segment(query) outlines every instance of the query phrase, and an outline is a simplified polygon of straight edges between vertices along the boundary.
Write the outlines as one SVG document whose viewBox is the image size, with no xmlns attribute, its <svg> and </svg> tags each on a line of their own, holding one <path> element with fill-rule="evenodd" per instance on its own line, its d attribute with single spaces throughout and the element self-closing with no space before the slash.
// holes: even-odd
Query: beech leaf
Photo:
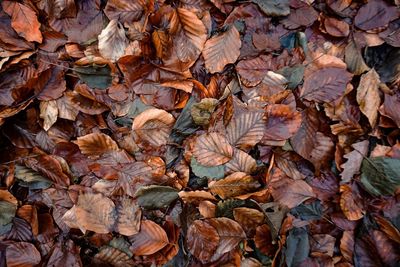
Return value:
<svg viewBox="0 0 400 267">
<path fill-rule="evenodd" d="M 140 232 L 128 238 L 132 244 L 130 247 L 131 252 L 135 255 L 150 255 L 160 250 L 164 247 L 169 243 L 167 234 L 163 228 L 157 224 L 150 220 L 142 220 Z"/>
<path fill-rule="evenodd" d="M 228 142 L 225 137 L 220 134 L 215 132 L 210 133 L 201 135 L 197 138 L 193 153 L 193 154 L 196 159 L 201 165 L 209 167 L 221 165 L 227 162 L 232 158 L 233 154 L 233 148 Z"/>
<path fill-rule="evenodd" d="M 110 59 L 112 61 L 116 61 L 124 54 L 125 50 L 128 45 L 128 40 L 125 34 L 125 30 L 121 24 L 119 24 L 117 20 L 111 20 L 105 29 L 101 33 L 98 37 L 99 41 L 99 48 L 100 52 L 104 58 Z"/>
</svg>

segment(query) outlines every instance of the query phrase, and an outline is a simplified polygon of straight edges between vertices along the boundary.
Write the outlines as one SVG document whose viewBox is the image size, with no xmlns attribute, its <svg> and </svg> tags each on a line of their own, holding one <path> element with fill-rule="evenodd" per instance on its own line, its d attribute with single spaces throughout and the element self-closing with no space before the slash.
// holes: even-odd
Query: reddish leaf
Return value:
<svg viewBox="0 0 400 267">
<path fill-rule="evenodd" d="M 204 263 L 208 262 L 212 257 L 216 251 L 219 245 L 220 238 L 216 229 L 209 223 L 205 221 L 197 220 L 190 225 L 188 230 L 186 240 L 189 251 L 197 258 Z"/>
<path fill-rule="evenodd" d="M 23 267 L 34 266 L 39 264 L 41 260 L 41 256 L 39 252 L 33 244 L 24 242 L 10 242 L 7 247 L 6 252 L 6 256 L 7 266 L 16 267 Z"/>
<path fill-rule="evenodd" d="M 143 220 L 141 224 L 141 228 L 139 232 L 135 235 L 129 237 L 130 241 L 132 244 L 130 248 L 133 254 L 138 255 L 150 255 L 158 251 L 164 247 L 169 243 L 167 234 L 164 229 L 157 224 L 152 221 L 148 220 Z"/>
<path fill-rule="evenodd" d="M 35 12 L 30 8 L 20 3 L 16 2 L 7 1 L 3 1 L 2 6 L 5 12 L 12 17 L 12 21 L 11 25 L 17 33 L 28 41 L 32 42 L 34 41 L 40 43 L 42 42 L 42 35 L 40 31 L 40 24 L 38 20 Z"/>
<path fill-rule="evenodd" d="M 249 175 L 245 173 L 241 172 L 233 173 L 225 178 L 217 181 L 213 181 L 209 183 L 209 188 L 211 192 L 220 196 L 221 198 L 226 199 L 230 197 L 239 196 L 256 190 L 260 185 L 258 181 L 257 181 Z"/>
<path fill-rule="evenodd" d="M 107 16 L 110 20 L 117 20 L 121 23 L 126 23 L 124 22 L 130 23 L 139 19 L 140 19 L 143 13 L 146 2 L 142 0 L 137 1 L 133 2 L 125 0 L 111 0 L 108 1 L 104 11 Z"/>
<path fill-rule="evenodd" d="M 343 212 L 349 220 L 357 220 L 361 219 L 364 215 L 365 211 L 360 200 L 360 196 L 355 195 L 359 192 L 355 191 L 353 191 L 354 185 L 353 188 L 346 184 L 340 186 L 341 197 L 340 200 L 340 206 Z"/>
<path fill-rule="evenodd" d="M 384 26 L 388 24 L 392 20 L 398 17 L 398 12 L 394 6 L 389 6 L 385 1 L 374 0 L 370 1 L 359 9 L 354 21 L 355 25 L 359 28 L 363 30 L 371 30 L 379 28 Z"/>
<path fill-rule="evenodd" d="M 109 136 L 102 133 L 92 133 L 78 138 L 75 142 L 79 147 L 82 153 L 83 154 L 88 156 L 91 158 L 97 158 L 104 154 L 109 153 L 113 151 L 117 151 L 119 149 L 117 143 Z"/>
<path fill-rule="evenodd" d="M 206 41 L 204 48 L 202 52 L 203 56 L 205 60 L 205 65 L 208 71 L 211 73 L 221 72 L 227 64 L 235 63 L 240 54 L 240 50 L 241 44 L 240 35 L 235 26 L 231 26 L 227 31 L 217 36 L 215 36 Z"/>
<path fill-rule="evenodd" d="M 328 103 L 332 102 L 336 100 L 344 94 L 347 84 L 351 79 L 352 75 L 343 69 L 331 67 L 327 67 L 312 73 L 304 78 L 304 82 L 303 89 L 300 95 L 301 97 L 310 101 L 315 101 L 319 103 Z"/>
</svg>

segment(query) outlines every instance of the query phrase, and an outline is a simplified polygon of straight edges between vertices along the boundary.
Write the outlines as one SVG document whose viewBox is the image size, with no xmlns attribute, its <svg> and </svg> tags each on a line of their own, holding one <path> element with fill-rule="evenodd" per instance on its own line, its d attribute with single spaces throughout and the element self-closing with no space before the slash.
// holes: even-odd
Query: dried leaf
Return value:
<svg viewBox="0 0 400 267">
<path fill-rule="evenodd" d="M 355 149 L 352 151 L 343 156 L 348 160 L 343 164 L 342 163 L 341 168 L 343 168 L 343 170 L 341 174 L 342 179 L 342 183 L 346 183 L 350 182 L 354 175 L 358 173 L 359 173 L 360 168 L 363 160 L 366 155 L 367 155 L 369 143 L 368 140 L 366 140 L 359 142 L 353 144 L 352 147 Z"/>
<path fill-rule="evenodd" d="M 373 69 L 371 70 L 361 76 L 360 82 L 357 91 L 357 101 L 360 107 L 360 109 L 368 119 L 372 128 L 376 128 L 375 127 L 377 120 L 378 114 L 378 110 L 381 101 L 379 91 L 379 85 L 380 81 L 378 73 Z"/>
<path fill-rule="evenodd" d="M 132 130 L 137 134 L 140 139 L 149 143 L 154 146 L 160 146 L 166 144 L 173 125 L 175 121 L 174 117 L 166 111 L 159 109 L 152 108 L 144 111 L 137 116 L 134 120 L 132 126 Z"/>
<path fill-rule="evenodd" d="M 147 209 L 158 209 L 168 207 L 173 201 L 179 197 L 177 190 L 171 187 L 163 186 L 152 185 L 150 186 L 146 186 L 139 188 L 135 195 L 137 199 L 139 205 Z"/>
<path fill-rule="evenodd" d="M 225 178 L 217 181 L 209 182 L 209 188 L 212 193 L 219 195 L 222 199 L 226 199 L 230 197 L 239 196 L 254 191 L 261 186 L 260 185 L 259 182 L 246 173 L 241 172 L 233 173 Z"/>
<path fill-rule="evenodd" d="M 360 197 L 356 195 L 357 193 L 358 192 L 353 192 L 353 188 L 347 184 L 345 184 L 340 186 L 341 197 L 340 200 L 340 206 L 343 212 L 348 219 L 354 221 L 352 220 L 357 220 L 361 219 L 364 215 L 365 212 L 360 201 Z"/>
<path fill-rule="evenodd" d="M 217 166 L 223 164 L 227 162 L 232 158 L 233 154 L 233 148 L 228 142 L 225 137 L 220 134 L 216 132 L 212 132 L 210 133 L 201 135 L 196 139 L 196 143 L 193 151 L 193 155 L 200 164 L 204 166 Z"/>
<path fill-rule="evenodd" d="M 209 222 L 200 220 L 195 220 L 190 226 L 188 230 L 186 240 L 189 251 L 197 258 L 204 263 L 208 262 L 212 257 L 216 251 L 219 246 L 220 239 L 219 235 L 217 231 Z"/>
<path fill-rule="evenodd" d="M 120 57 L 124 55 L 125 50 L 128 45 L 128 40 L 125 34 L 125 30 L 121 24 L 119 24 L 117 20 L 111 20 L 105 29 L 101 33 L 98 37 L 99 41 L 99 50 L 101 54 L 104 58 L 110 59 L 112 61 L 117 61 Z"/>
<path fill-rule="evenodd" d="M 102 194 L 87 193 L 79 195 L 77 204 L 75 209 L 77 224 L 85 229 L 99 233 L 108 233 L 112 231 L 115 221 L 115 205 L 110 199 L 105 197 Z"/>
<path fill-rule="evenodd" d="M 197 176 L 201 178 L 205 177 L 213 179 L 220 179 L 224 177 L 225 170 L 225 166 L 223 165 L 216 166 L 212 167 L 207 167 L 203 166 L 197 162 L 197 160 L 193 157 L 192 157 L 190 166 L 193 173 Z"/>
<path fill-rule="evenodd" d="M 366 71 L 370 69 L 366 64 L 363 58 L 361 53 L 361 49 L 358 48 L 356 42 L 352 41 L 346 46 L 345 51 L 345 61 L 348 69 L 355 75 L 360 75 Z"/>
<path fill-rule="evenodd" d="M 225 164 L 225 174 L 231 174 L 235 172 L 244 172 L 250 174 L 257 168 L 257 163 L 255 159 L 253 158 L 248 154 L 239 149 L 235 149 L 234 151 L 233 158 Z"/>
<path fill-rule="evenodd" d="M 44 101 L 40 102 L 40 116 L 44 121 L 43 126 L 43 130 L 48 131 L 51 127 L 57 120 L 58 112 L 57 102 L 54 100 L 50 100 L 52 101 Z"/>
<path fill-rule="evenodd" d="M 131 198 L 125 198 L 120 201 L 119 205 L 117 205 L 116 210 L 118 214 L 117 226 L 117 231 L 121 234 L 126 236 L 130 236 L 135 234 L 139 232 L 142 212 L 138 205 Z"/>
<path fill-rule="evenodd" d="M 7 266 L 15 267 L 28 266 L 35 266 L 39 264 L 41 260 L 41 256 L 39 252 L 33 244 L 25 242 L 13 242 L 7 245 L 6 252 L 6 261 Z"/>
<path fill-rule="evenodd" d="M 91 158 L 97 158 L 105 154 L 109 153 L 113 151 L 118 151 L 119 149 L 117 143 L 109 136 L 102 133 L 92 133 L 78 138 L 74 143 L 78 145 L 80 150 L 83 154 L 88 156 Z"/>
<path fill-rule="evenodd" d="M 40 24 L 37 17 L 36 13 L 30 8 L 22 4 L 17 2 L 7 1 L 3 1 L 2 6 L 4 10 L 7 14 L 11 16 L 12 20 L 11 24 L 15 31 L 22 37 L 28 41 L 42 43 L 42 35 L 40 29 Z"/>
<path fill-rule="evenodd" d="M 241 226 L 235 221 L 228 218 L 222 218 L 216 218 L 208 219 L 207 221 L 210 225 L 216 229 L 219 237 L 219 244 L 214 254 L 213 258 L 218 258 L 219 256 L 232 250 L 243 240 L 247 237 L 246 236 Z"/>
<path fill-rule="evenodd" d="M 280 0 L 282 1 L 274 0 L 269 1 L 257 0 L 252 0 L 252 2 L 257 4 L 264 13 L 269 16 L 286 16 L 290 14 L 289 1 L 287 0 Z"/>
<path fill-rule="evenodd" d="M 167 234 L 163 228 L 157 224 L 152 221 L 148 220 L 142 220 L 140 232 L 128 238 L 132 244 L 130 249 L 134 255 L 150 255 L 158 251 L 164 247 L 169 243 Z"/>
<path fill-rule="evenodd" d="M 241 149 L 246 150 L 250 148 L 255 146 L 262 138 L 264 134 L 265 130 L 265 122 L 263 119 L 263 112 L 245 112 L 234 118 L 230 122 L 226 128 L 227 134 L 227 138 L 230 144 Z"/>
<path fill-rule="evenodd" d="M 355 16 L 354 21 L 355 26 L 365 31 L 370 30 L 376 29 L 384 26 L 388 24 L 392 20 L 398 17 L 398 14 L 395 6 L 389 6 L 385 1 L 373 0 L 367 2 L 367 4 L 362 6 L 358 11 L 357 15 Z"/>
<path fill-rule="evenodd" d="M 345 70 L 340 68 L 332 67 L 327 67 L 312 73 L 304 78 L 304 82 L 303 89 L 300 96 L 305 99 L 311 101 L 315 101 L 319 103 L 330 103 L 336 100 L 344 94 L 346 86 L 351 79 L 352 75 Z"/>
<path fill-rule="evenodd" d="M 215 36 L 206 41 L 202 54 L 205 60 L 205 65 L 207 70 L 211 73 L 221 72 L 227 64 L 235 63 L 240 54 L 240 50 L 241 44 L 240 35 L 238 31 L 235 26 L 231 26 L 227 31 L 217 36 Z"/>
<path fill-rule="evenodd" d="M 142 17 L 146 3 L 146 2 L 142 0 L 134 1 L 135 2 L 124 0 L 111 0 L 106 2 L 107 4 L 104 10 L 105 13 L 110 20 L 117 20 L 121 23 L 131 23 L 134 21 L 138 20 Z"/>
</svg>

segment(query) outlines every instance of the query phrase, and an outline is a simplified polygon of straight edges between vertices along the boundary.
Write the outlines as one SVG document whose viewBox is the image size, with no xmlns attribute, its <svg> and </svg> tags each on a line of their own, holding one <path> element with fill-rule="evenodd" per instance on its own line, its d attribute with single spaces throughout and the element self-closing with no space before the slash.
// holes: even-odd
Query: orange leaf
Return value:
<svg viewBox="0 0 400 267">
<path fill-rule="evenodd" d="M 138 205 L 132 199 L 128 198 L 121 199 L 120 205 L 117 205 L 118 218 L 117 225 L 118 232 L 123 235 L 128 236 L 133 235 L 139 232 L 142 212 Z"/>
<path fill-rule="evenodd" d="M 239 196 L 247 193 L 252 192 L 259 188 L 260 186 L 259 182 L 249 175 L 245 173 L 241 172 L 235 172 L 223 179 L 217 181 L 213 181 L 209 183 L 209 188 L 211 192 L 220 196 L 221 198 L 226 199 L 230 197 Z"/>
<path fill-rule="evenodd" d="M 150 255 L 158 251 L 164 247 L 169 243 L 167 234 L 163 228 L 157 224 L 150 220 L 142 220 L 140 232 L 128 238 L 132 244 L 129 249 L 136 255 Z"/>
<path fill-rule="evenodd" d="M 202 262 L 205 263 L 209 261 L 212 257 L 217 249 L 219 244 L 220 238 L 216 229 L 207 222 L 200 220 L 195 220 L 189 228 L 187 232 L 187 238 L 186 236 L 187 244 L 188 248 L 191 253 Z"/>
<path fill-rule="evenodd" d="M 216 132 L 204 134 L 197 138 L 193 153 L 196 159 L 201 165 L 206 166 L 217 166 L 223 164 L 227 162 L 232 158 L 233 154 L 233 148 L 228 142 L 224 136 Z"/>
<path fill-rule="evenodd" d="M 83 154 L 88 156 L 91 158 L 97 158 L 104 154 L 108 153 L 112 151 L 116 151 L 119 149 L 117 143 L 109 136 L 102 133 L 93 133 L 78 138 L 74 143 L 76 143 Z"/>
<path fill-rule="evenodd" d="M 234 249 L 240 242 L 246 238 L 246 236 L 241 226 L 235 221 L 231 219 L 222 217 L 218 218 L 208 219 L 207 222 L 217 230 L 220 239 L 219 244 L 212 259 L 218 259 L 221 255 Z"/>
<path fill-rule="evenodd" d="M 352 188 L 349 184 L 344 184 L 340 186 L 341 197 L 340 198 L 340 206 L 343 212 L 348 219 L 354 221 L 361 219 L 364 215 L 365 212 L 362 206 L 362 201 L 361 197 L 356 195 L 357 192 L 353 192 L 354 186 Z"/>
<path fill-rule="evenodd" d="M 255 229 L 264 222 L 264 214 L 258 210 L 245 207 L 241 207 L 233 209 L 233 214 L 234 218 L 243 228 L 246 232 L 246 233 L 250 233 L 254 236 Z"/>
<path fill-rule="evenodd" d="M 227 64 L 235 63 L 240 54 L 240 50 L 241 44 L 240 35 L 238 31 L 235 26 L 231 26 L 230 29 L 220 35 L 214 36 L 210 39 L 206 41 L 202 54 L 205 60 L 205 65 L 207 70 L 211 73 L 221 72 Z"/>
<path fill-rule="evenodd" d="M 166 144 L 173 125 L 175 121 L 174 117 L 170 114 L 164 110 L 154 108 L 148 109 L 138 115 L 133 121 L 132 128 L 139 138 L 140 139 L 149 143 L 154 146 L 160 146 Z"/>
<path fill-rule="evenodd" d="M 42 35 L 40 31 L 40 24 L 34 11 L 28 7 L 18 2 L 5 1 L 1 4 L 5 12 L 12 17 L 12 22 L 11 24 L 15 31 L 22 37 L 28 41 L 42 43 Z"/>
</svg>

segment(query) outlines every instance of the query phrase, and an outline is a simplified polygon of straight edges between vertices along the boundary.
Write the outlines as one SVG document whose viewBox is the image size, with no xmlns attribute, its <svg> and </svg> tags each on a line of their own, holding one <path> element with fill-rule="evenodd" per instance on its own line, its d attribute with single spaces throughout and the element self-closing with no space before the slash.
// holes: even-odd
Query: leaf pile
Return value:
<svg viewBox="0 0 400 267">
<path fill-rule="evenodd" d="M 230 0 L 80 0 L 3 0 L 0 6 L 0 193 L 0 266 L 400 266 L 400 24 L 399 1 L 387 0 L 354 1 L 348 0 L 269 0 L 234 1 Z"/>
</svg>

